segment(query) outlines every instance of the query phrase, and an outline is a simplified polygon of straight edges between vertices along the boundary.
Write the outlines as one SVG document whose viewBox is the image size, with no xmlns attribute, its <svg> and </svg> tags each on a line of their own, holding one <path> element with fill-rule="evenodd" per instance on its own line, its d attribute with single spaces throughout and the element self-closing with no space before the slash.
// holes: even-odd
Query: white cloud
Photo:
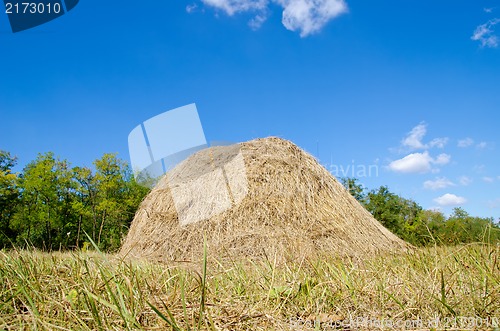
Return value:
<svg viewBox="0 0 500 331">
<path fill-rule="evenodd" d="M 196 4 L 190 4 L 192 5 L 187 5 L 186 8 L 186 12 L 189 13 L 193 13 L 198 7 L 198 5 Z"/>
<path fill-rule="evenodd" d="M 480 42 L 482 47 L 486 47 L 495 48 L 499 45 L 499 38 L 493 33 L 495 32 L 493 29 L 496 24 L 500 23 L 500 19 L 496 18 L 491 20 L 484 24 L 478 26 L 475 30 L 471 38 L 472 40 Z"/>
<path fill-rule="evenodd" d="M 266 9 L 269 3 L 269 0 L 201 0 L 205 4 L 224 11 L 230 16 L 234 15 L 236 13 L 248 11 L 262 11 Z"/>
<path fill-rule="evenodd" d="M 444 148 L 447 143 L 448 143 L 449 139 L 449 138 L 444 137 L 446 138 L 437 138 L 433 139 L 430 143 L 430 147 Z"/>
<path fill-rule="evenodd" d="M 448 142 L 450 138 L 445 137 L 433 139 L 429 144 L 424 144 L 423 139 L 427 133 L 427 124 L 422 122 L 411 130 L 401 142 L 402 146 L 411 149 L 409 150 L 427 149 L 436 147 L 437 148 L 444 148 Z"/>
<path fill-rule="evenodd" d="M 258 30 L 266 20 L 267 19 L 267 15 L 263 14 L 258 14 L 249 21 L 248 24 L 252 30 Z"/>
<path fill-rule="evenodd" d="M 422 138 L 426 135 L 427 129 L 427 125 L 423 123 L 421 123 L 412 129 L 402 141 L 402 145 L 406 147 L 409 147 L 413 149 L 423 149 L 427 147 L 422 143 Z"/>
<path fill-rule="evenodd" d="M 431 162 L 434 160 L 430 156 L 427 151 L 423 153 L 416 153 L 410 154 L 401 159 L 393 161 L 389 164 L 389 168 L 395 172 L 408 173 L 425 173 L 431 171 Z"/>
<path fill-rule="evenodd" d="M 426 172 L 438 173 L 440 170 L 437 168 L 432 168 L 432 164 L 441 165 L 447 164 L 451 160 L 451 156 L 447 154 L 441 154 L 434 160 L 429 154 L 427 150 L 423 153 L 413 153 L 406 156 L 401 159 L 393 161 L 389 164 L 389 169 L 396 172 L 405 173 L 428 173 Z"/>
<path fill-rule="evenodd" d="M 466 176 L 461 176 L 459 179 L 459 183 L 463 186 L 467 186 L 471 184 L 473 181 L 472 179 Z"/>
<path fill-rule="evenodd" d="M 467 202 L 467 200 L 463 197 L 458 196 L 453 194 L 448 193 L 432 200 L 441 206 L 456 206 L 461 205 Z"/>
<path fill-rule="evenodd" d="M 488 13 L 492 13 L 493 12 L 493 8 L 483 8 L 484 12 Z"/>
<path fill-rule="evenodd" d="M 440 154 L 433 162 L 436 164 L 440 165 L 444 165 L 449 163 L 451 159 L 451 156 L 447 154 L 443 153 L 444 154 Z"/>
<path fill-rule="evenodd" d="M 484 149 L 486 148 L 488 144 L 485 142 L 481 142 L 475 146 L 479 149 Z"/>
<path fill-rule="evenodd" d="M 282 17 L 282 23 L 288 30 L 295 31 L 299 31 L 302 38 L 318 31 L 330 20 L 346 12 L 347 12 L 347 6 L 344 0 L 276 0 L 284 9 Z"/>
<path fill-rule="evenodd" d="M 319 31 L 332 19 L 348 11 L 347 3 L 343 0 L 201 0 L 204 4 L 223 11 L 230 16 L 242 12 L 252 12 L 257 14 L 249 23 L 249 26 L 254 29 L 258 29 L 266 20 L 269 7 L 272 3 L 279 5 L 283 8 L 282 19 L 282 24 L 289 30 L 299 32 L 301 37 L 304 37 Z"/>
<path fill-rule="evenodd" d="M 448 179 L 444 177 L 440 178 L 436 178 L 434 181 L 430 180 L 425 181 L 423 185 L 425 189 L 433 190 L 437 190 L 446 188 L 452 186 L 456 186 L 453 182 Z"/>
<path fill-rule="evenodd" d="M 457 146 L 463 148 L 469 147 L 474 144 L 474 140 L 470 138 L 464 138 L 466 139 L 459 140 Z"/>
<path fill-rule="evenodd" d="M 482 178 L 484 182 L 488 183 L 492 183 L 496 180 L 492 177 L 485 176 Z"/>
</svg>

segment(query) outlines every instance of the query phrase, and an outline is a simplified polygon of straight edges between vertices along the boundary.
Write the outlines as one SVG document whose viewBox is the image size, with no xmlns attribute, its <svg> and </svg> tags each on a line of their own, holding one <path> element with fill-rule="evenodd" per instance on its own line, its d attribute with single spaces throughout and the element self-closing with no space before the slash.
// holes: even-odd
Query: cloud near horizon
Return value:
<svg viewBox="0 0 500 331">
<path fill-rule="evenodd" d="M 447 193 L 439 197 L 434 199 L 434 202 L 441 206 L 457 206 L 465 204 L 468 201 L 463 197 L 461 197 L 454 194 Z"/>
<path fill-rule="evenodd" d="M 256 15 L 249 21 L 249 26 L 253 29 L 258 29 L 264 23 L 268 16 L 269 7 L 272 3 L 283 8 L 282 17 L 282 23 L 287 30 L 299 32 L 301 37 L 305 37 L 320 31 L 327 23 L 336 17 L 348 11 L 347 3 L 343 0 L 200 0 L 206 5 L 222 11 L 231 16 L 238 13 L 249 12 Z"/>
<path fill-rule="evenodd" d="M 432 164 L 441 165 L 445 165 L 449 163 L 451 159 L 451 156 L 447 154 L 441 154 L 434 158 L 429 155 L 428 150 L 423 153 L 413 153 L 406 156 L 400 159 L 393 161 L 389 164 L 389 169 L 395 172 L 406 173 L 427 173 L 432 171 L 434 172 L 438 169 L 433 169 Z"/>
<path fill-rule="evenodd" d="M 424 188 L 426 189 L 433 190 L 437 190 L 442 189 L 456 185 L 453 182 L 448 179 L 444 177 L 440 177 L 442 178 L 437 178 L 433 181 L 434 180 L 428 180 L 424 182 Z"/>
</svg>

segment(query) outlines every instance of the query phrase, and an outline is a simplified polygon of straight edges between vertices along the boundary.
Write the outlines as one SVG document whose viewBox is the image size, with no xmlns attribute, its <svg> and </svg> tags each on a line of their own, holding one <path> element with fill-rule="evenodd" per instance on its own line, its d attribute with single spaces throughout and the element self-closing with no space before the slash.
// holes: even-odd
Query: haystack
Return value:
<svg viewBox="0 0 500 331">
<path fill-rule="evenodd" d="M 219 257 L 244 258 L 268 257 L 284 260 L 327 255 L 342 257 L 362 257 L 379 252 L 392 252 L 407 249 L 407 245 L 373 218 L 316 159 L 290 142 L 279 138 L 264 138 L 231 146 L 213 147 L 200 151 L 178 165 L 164 176 L 142 203 L 132 223 L 121 250 L 121 254 L 163 261 L 200 261 L 205 241 L 209 253 Z"/>
</svg>

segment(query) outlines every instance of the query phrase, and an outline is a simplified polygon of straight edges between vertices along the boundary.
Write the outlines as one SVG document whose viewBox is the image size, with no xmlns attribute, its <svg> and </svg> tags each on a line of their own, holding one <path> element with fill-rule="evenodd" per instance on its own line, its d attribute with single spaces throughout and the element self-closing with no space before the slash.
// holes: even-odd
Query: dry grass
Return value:
<svg viewBox="0 0 500 331">
<path fill-rule="evenodd" d="M 186 264 L 161 264 L 142 261 L 125 261 L 113 256 L 92 252 L 58 253 L 51 254 L 25 251 L 15 252 L 0 252 L 0 330 L 291 330 L 332 330 L 334 323 L 347 323 L 365 318 L 389 321 L 417 320 L 441 322 L 435 330 L 443 330 L 447 321 L 449 331 L 452 321 L 456 322 L 454 330 L 494 330 L 492 324 L 500 320 L 500 269 L 498 260 L 500 247 L 476 244 L 458 247 L 443 247 L 423 249 L 403 254 L 374 256 L 365 260 L 341 260 L 333 258 L 279 263 L 274 259 L 223 261 L 210 259 Z M 392 329 L 388 327 L 352 324 L 348 329 L 367 330 Z M 481 327 L 472 328 L 471 317 L 484 322 Z M 410 330 L 431 330 L 424 325 Z"/>
<path fill-rule="evenodd" d="M 378 252 L 398 252 L 409 247 L 373 218 L 345 189 L 334 177 L 311 156 L 290 142 L 276 138 L 265 138 L 227 147 L 215 147 L 201 151 L 192 156 L 168 173 L 144 201 L 136 215 L 122 249 L 122 254 L 162 261 L 183 260 L 200 260 L 205 234 L 209 252 L 215 256 L 236 259 L 248 257 L 277 257 L 278 261 L 292 261 L 306 257 L 311 258 L 327 255 L 334 256 L 365 257 Z M 194 223 L 195 218 L 209 215 L 205 221 Z M 227 185 L 232 189 L 233 196 L 225 194 Z"/>
</svg>

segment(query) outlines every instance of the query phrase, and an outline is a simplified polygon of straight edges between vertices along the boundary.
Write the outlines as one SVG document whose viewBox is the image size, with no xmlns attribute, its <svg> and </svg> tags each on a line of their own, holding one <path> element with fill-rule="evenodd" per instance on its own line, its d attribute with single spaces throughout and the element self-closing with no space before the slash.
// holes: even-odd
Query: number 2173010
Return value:
<svg viewBox="0 0 500 331">
<path fill-rule="evenodd" d="M 62 9 L 60 3 L 41 3 L 31 2 L 13 3 L 7 2 L 5 4 L 6 10 L 6 14 L 56 14 L 60 13 Z"/>
</svg>

